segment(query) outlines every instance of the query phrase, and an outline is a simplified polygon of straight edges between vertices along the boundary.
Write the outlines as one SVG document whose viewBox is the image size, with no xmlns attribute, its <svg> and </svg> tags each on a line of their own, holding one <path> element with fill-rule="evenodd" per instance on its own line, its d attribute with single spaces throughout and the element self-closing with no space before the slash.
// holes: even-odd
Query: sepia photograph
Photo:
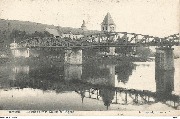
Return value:
<svg viewBox="0 0 180 119">
<path fill-rule="evenodd" d="M 0 117 L 11 115 L 45 116 L 50 115 L 98 116 L 102 115 L 109 116 L 171 116 L 180 116 L 180 39 L 179 35 L 180 29 L 180 0 L 0 0 Z"/>
</svg>

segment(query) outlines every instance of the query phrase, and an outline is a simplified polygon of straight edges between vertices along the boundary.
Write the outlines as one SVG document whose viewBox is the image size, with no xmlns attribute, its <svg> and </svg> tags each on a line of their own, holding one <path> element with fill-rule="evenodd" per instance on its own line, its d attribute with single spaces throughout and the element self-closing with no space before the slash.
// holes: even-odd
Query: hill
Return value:
<svg viewBox="0 0 180 119">
<path fill-rule="evenodd" d="M 88 30 L 85 32 L 80 28 L 63 27 L 59 26 L 50 25 L 38 23 L 26 21 L 10 20 L 8 20 L 0 19 L 0 43 L 4 43 L 4 44 L 8 45 L 13 42 L 13 40 L 15 37 L 18 43 L 21 40 L 25 40 L 23 39 L 35 36 L 41 36 L 41 37 L 49 35 L 46 29 L 55 29 L 57 30 L 59 34 L 66 33 L 81 34 L 83 33 L 88 34 L 92 34 L 97 33 L 100 31 L 92 30 Z M 44 32 L 46 32 L 45 34 L 44 36 Z"/>
<path fill-rule="evenodd" d="M 31 34 L 35 32 L 35 31 L 40 32 L 44 32 L 45 30 L 45 28 L 55 28 L 57 27 L 53 25 L 49 25 L 38 23 L 26 21 L 10 20 L 8 20 L 0 19 L 0 30 L 3 31 L 8 31 L 12 32 L 12 30 L 15 30 L 24 31 L 29 34 Z"/>
<path fill-rule="evenodd" d="M 65 33 L 66 34 L 72 33 L 73 34 L 81 34 L 83 33 L 85 35 L 97 33 L 100 31 L 92 30 L 88 30 L 85 32 L 80 28 L 63 27 L 59 26 L 50 25 L 38 23 L 26 21 L 10 20 L 0 19 L 0 56 L 3 54 L 7 54 L 5 55 L 11 54 L 9 47 L 12 42 L 14 42 L 14 38 L 16 41 L 17 42 L 19 42 L 28 38 L 37 37 L 51 37 L 54 35 L 48 31 L 47 30 L 47 29 L 51 29 L 51 31 L 57 31 L 57 35 L 58 33 L 60 35 Z"/>
</svg>

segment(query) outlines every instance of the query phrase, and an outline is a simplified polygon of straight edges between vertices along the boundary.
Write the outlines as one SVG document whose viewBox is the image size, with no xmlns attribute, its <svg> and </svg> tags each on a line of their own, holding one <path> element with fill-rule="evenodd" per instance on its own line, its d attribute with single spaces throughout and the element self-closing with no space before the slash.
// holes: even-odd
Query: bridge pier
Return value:
<svg viewBox="0 0 180 119">
<path fill-rule="evenodd" d="M 174 70 L 160 70 L 156 69 L 155 77 L 156 83 L 156 92 L 158 96 L 158 98 L 168 98 L 169 94 L 170 96 L 171 94 L 174 89 Z"/>
<path fill-rule="evenodd" d="M 170 97 L 168 96 L 171 95 L 171 94 L 174 89 L 174 63 L 173 48 L 166 47 L 164 48 L 158 48 L 156 49 L 155 66 L 155 72 L 156 88 L 157 100 L 162 100 Z"/>
<path fill-rule="evenodd" d="M 65 63 L 68 64 L 76 64 L 74 65 L 82 64 L 82 50 L 78 49 L 66 49 L 65 52 Z"/>
<path fill-rule="evenodd" d="M 157 69 L 168 70 L 174 70 L 174 59 L 173 52 L 173 48 L 165 47 L 161 48 L 156 48 L 155 62 L 155 66 Z"/>
</svg>

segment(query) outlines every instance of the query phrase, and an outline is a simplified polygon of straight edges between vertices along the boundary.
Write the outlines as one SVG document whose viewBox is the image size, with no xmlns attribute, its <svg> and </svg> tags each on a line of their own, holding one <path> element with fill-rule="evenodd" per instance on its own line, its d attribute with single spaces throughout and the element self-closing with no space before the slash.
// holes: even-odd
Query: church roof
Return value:
<svg viewBox="0 0 180 119">
<path fill-rule="evenodd" d="M 45 31 L 47 31 L 51 34 L 55 36 L 60 36 L 57 30 L 57 29 L 46 28 Z"/>
<path fill-rule="evenodd" d="M 115 24 L 110 14 L 111 13 L 107 13 L 107 14 L 104 19 L 102 23 L 102 24 L 107 25 L 111 24 L 110 25 L 112 24 L 115 25 Z"/>
</svg>

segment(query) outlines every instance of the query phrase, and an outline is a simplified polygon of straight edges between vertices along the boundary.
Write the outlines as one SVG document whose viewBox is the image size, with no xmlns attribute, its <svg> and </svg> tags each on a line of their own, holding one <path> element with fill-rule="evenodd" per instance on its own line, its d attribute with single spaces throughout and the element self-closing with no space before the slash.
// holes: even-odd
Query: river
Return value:
<svg viewBox="0 0 180 119">
<path fill-rule="evenodd" d="M 179 109 L 179 102 L 172 102 L 176 100 L 176 96 L 180 96 L 180 84 L 179 80 L 180 74 L 180 59 L 175 59 L 174 63 L 175 71 L 155 73 L 155 62 L 124 62 L 116 64 L 97 63 L 91 62 L 80 65 L 65 65 L 61 63 L 47 63 L 46 61 L 42 62 L 37 60 L 33 60 L 30 62 L 22 60 L 20 61 L 13 61 L 5 63 L 0 66 L 0 109 L 3 110 L 57 110 L 55 109 L 64 110 L 96 111 L 105 110 L 142 110 L 174 110 Z"/>
</svg>

